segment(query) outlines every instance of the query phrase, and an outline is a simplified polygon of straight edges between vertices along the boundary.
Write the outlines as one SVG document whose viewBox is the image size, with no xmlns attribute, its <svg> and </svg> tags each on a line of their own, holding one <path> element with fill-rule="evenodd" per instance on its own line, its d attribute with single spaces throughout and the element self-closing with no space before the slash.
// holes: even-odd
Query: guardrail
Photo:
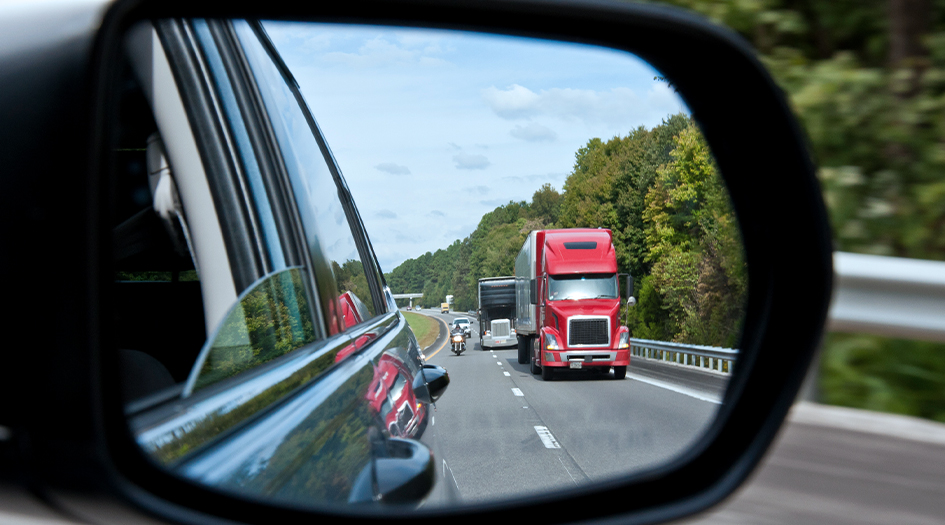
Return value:
<svg viewBox="0 0 945 525">
<path fill-rule="evenodd" d="M 945 262 L 848 253 L 834 252 L 835 283 L 827 330 L 842 332 L 867 333 L 882 336 L 945 342 Z"/>
<path fill-rule="evenodd" d="M 733 361 L 737 358 L 739 351 L 735 349 L 649 340 L 630 338 L 631 354 L 638 357 L 676 363 L 680 365 L 713 370 L 725 373 L 731 373 Z"/>
</svg>

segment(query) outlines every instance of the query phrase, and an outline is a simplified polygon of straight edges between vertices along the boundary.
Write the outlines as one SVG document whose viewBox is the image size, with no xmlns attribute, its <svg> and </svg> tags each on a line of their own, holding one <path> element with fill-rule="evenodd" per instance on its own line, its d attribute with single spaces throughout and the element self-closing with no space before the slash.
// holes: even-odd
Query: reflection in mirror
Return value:
<svg viewBox="0 0 945 525">
<path fill-rule="evenodd" d="M 664 464 L 693 446 L 718 412 L 736 355 L 748 286 L 738 225 L 708 145 L 673 87 L 646 63 L 626 53 L 592 47 L 517 38 L 437 31 L 267 22 L 267 30 L 301 87 L 351 188 L 392 292 L 423 296 L 397 300 L 401 307 L 452 302 L 449 314 L 422 311 L 425 319 L 467 317 L 473 320 L 472 350 L 459 357 L 434 345 L 425 349 L 427 360 L 450 369 L 450 392 L 437 405 L 438 444 L 463 502 L 494 501 L 631 474 Z M 510 299 L 488 298 L 488 279 L 507 276 L 518 290 Z M 605 228 L 598 247 L 595 234 L 548 234 L 541 241 L 532 232 L 578 228 Z M 621 344 L 627 344 L 630 362 L 611 360 Z M 524 249 L 543 249 L 550 251 L 518 263 Z M 519 361 L 519 342 L 530 345 L 525 363 Z M 531 309 L 530 279 L 540 297 Z M 512 330 L 497 334 L 507 318 Z"/>
<path fill-rule="evenodd" d="M 575 44 L 449 31 L 305 23 L 198 20 L 162 22 L 129 35 L 129 71 L 118 120 L 115 316 L 122 380 L 131 429 L 144 452 L 164 469 L 217 490 L 296 506 L 323 507 L 387 503 L 431 507 L 492 502 L 633 475 L 665 464 L 693 447 L 716 417 L 737 357 L 748 279 L 737 220 L 708 145 L 678 94 L 652 67 L 628 53 Z M 199 58 L 209 75 L 191 80 L 214 95 L 225 130 L 198 143 L 163 113 L 184 110 L 153 94 L 180 89 L 168 61 Z M 149 185 L 143 154 L 148 136 L 165 137 L 164 198 Z M 457 356 L 448 350 L 447 333 L 457 317 L 468 319 L 467 351 Z M 187 148 L 227 155 L 230 168 L 188 162 Z M 168 237 L 168 215 L 186 226 L 186 242 Z M 214 207 L 222 187 L 237 204 Z M 161 40 L 157 32 L 178 30 L 188 38 Z M 191 48 L 153 53 L 165 44 Z"/>
</svg>

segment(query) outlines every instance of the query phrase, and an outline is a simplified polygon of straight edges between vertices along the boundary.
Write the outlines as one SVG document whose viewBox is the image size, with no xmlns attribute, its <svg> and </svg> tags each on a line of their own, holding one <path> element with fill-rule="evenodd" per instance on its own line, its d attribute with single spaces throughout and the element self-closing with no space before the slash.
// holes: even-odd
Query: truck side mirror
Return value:
<svg viewBox="0 0 945 525">
<path fill-rule="evenodd" d="M 534 305 L 538 304 L 537 279 L 534 278 L 530 280 L 530 285 L 529 294 L 530 304 Z"/>
<path fill-rule="evenodd" d="M 627 280 L 626 287 L 626 296 L 628 300 L 632 298 L 633 294 L 633 286 L 634 282 L 632 274 L 626 273 Z"/>
</svg>

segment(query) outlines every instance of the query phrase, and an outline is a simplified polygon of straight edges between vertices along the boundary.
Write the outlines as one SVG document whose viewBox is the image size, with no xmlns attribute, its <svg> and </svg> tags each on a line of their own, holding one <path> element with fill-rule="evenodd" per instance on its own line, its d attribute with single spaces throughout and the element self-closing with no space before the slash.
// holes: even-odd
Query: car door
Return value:
<svg viewBox="0 0 945 525">
<path fill-rule="evenodd" d="M 174 179 L 181 179 L 178 212 L 182 231 L 196 230 L 214 219 L 219 223 L 227 257 L 214 260 L 197 257 L 217 248 L 200 235 L 183 234 L 205 297 L 217 297 L 206 276 L 227 275 L 237 295 L 223 315 L 210 309 L 213 300 L 204 301 L 207 337 L 184 379 L 178 374 L 172 383 L 129 399 L 126 410 L 136 441 L 149 458 L 175 474 L 218 490 L 297 505 L 377 501 L 420 502 L 434 483 L 430 449 L 418 441 L 429 423 L 431 396 L 416 340 L 394 305 L 347 187 L 292 77 L 272 47 L 260 25 L 244 21 L 166 20 L 147 30 L 152 45 L 166 56 L 191 125 L 217 215 L 209 219 L 197 210 L 183 180 L 189 175 L 169 154 Z M 140 384 L 141 375 L 126 366 L 124 384 Z M 174 135 L 171 129 L 156 115 L 161 136 Z"/>
</svg>

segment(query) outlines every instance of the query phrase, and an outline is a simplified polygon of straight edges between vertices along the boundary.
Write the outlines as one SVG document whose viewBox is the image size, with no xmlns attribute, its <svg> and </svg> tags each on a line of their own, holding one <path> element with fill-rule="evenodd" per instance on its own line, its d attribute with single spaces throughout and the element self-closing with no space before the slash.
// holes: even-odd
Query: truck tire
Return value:
<svg viewBox="0 0 945 525">
<path fill-rule="evenodd" d="M 544 381 L 553 381 L 553 368 L 546 366 L 541 368 L 541 376 Z"/>
<path fill-rule="evenodd" d="M 542 371 L 541 367 L 538 364 L 538 360 L 536 359 L 532 359 L 530 363 L 530 370 L 532 374 L 536 375 L 541 373 Z"/>
<path fill-rule="evenodd" d="M 614 366 L 614 379 L 620 380 L 625 379 L 627 371 L 627 366 Z"/>
<path fill-rule="evenodd" d="M 527 336 L 517 336 L 518 364 L 528 364 L 530 361 L 530 338 Z"/>
</svg>

